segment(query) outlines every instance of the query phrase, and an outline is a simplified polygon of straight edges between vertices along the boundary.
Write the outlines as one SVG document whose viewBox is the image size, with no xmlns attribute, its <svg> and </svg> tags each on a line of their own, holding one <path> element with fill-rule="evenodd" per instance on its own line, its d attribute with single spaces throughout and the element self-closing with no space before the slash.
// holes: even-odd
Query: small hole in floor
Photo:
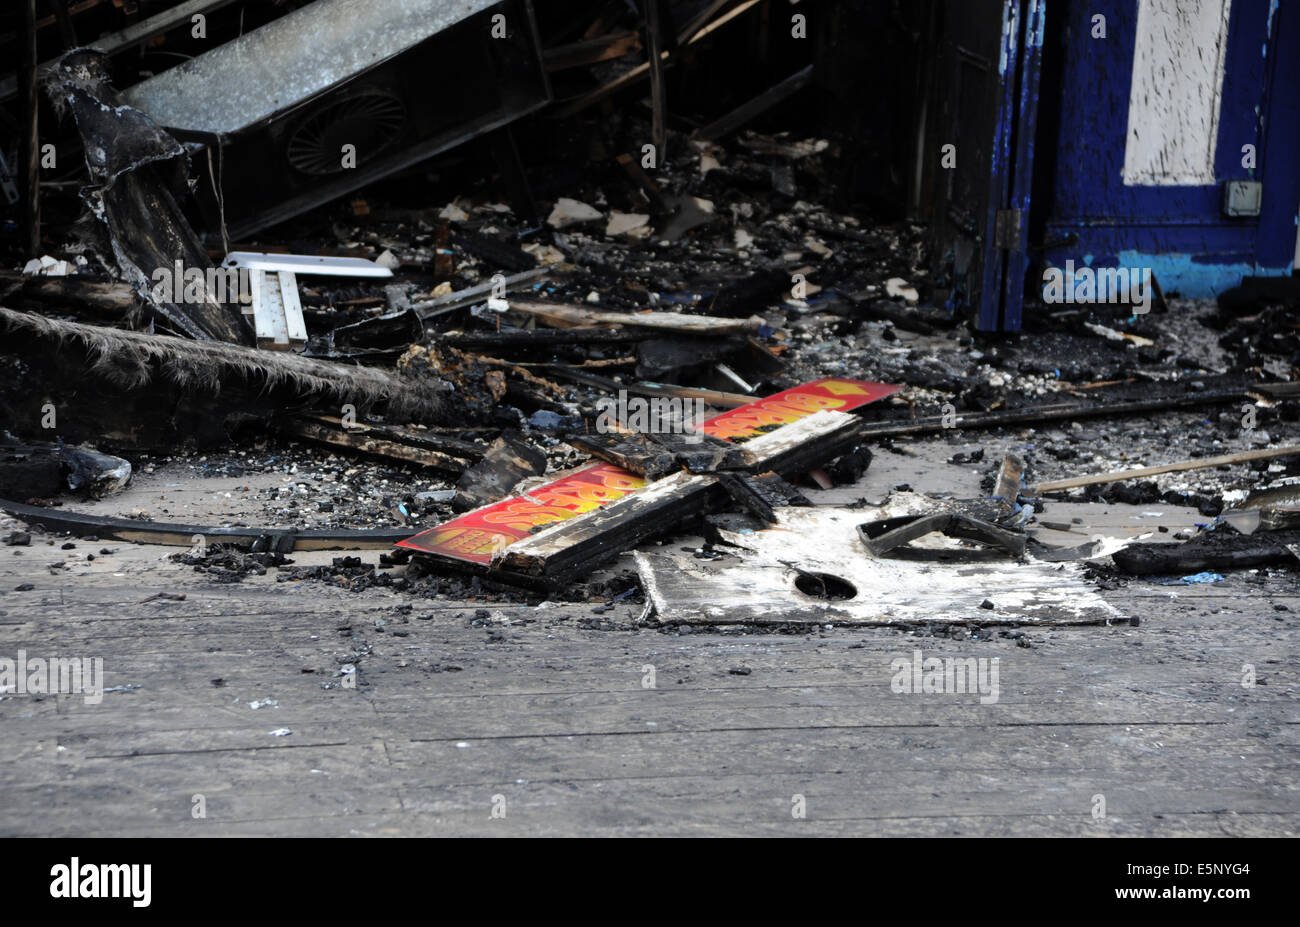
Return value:
<svg viewBox="0 0 1300 927">
<path fill-rule="evenodd" d="M 799 574 L 795 580 L 795 585 L 798 590 L 812 597 L 827 599 L 851 599 L 857 596 L 857 589 L 849 582 L 832 574 L 803 572 Z"/>
</svg>

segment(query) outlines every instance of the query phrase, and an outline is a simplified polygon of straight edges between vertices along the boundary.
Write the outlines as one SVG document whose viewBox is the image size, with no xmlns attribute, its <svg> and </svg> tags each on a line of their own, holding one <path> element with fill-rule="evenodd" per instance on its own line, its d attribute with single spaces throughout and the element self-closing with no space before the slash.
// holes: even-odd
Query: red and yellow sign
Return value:
<svg viewBox="0 0 1300 927">
<path fill-rule="evenodd" d="M 496 552 L 529 535 L 538 528 L 582 514 L 644 487 L 644 478 L 609 463 L 598 463 L 520 496 L 493 503 L 399 542 L 397 546 L 487 566 Z M 901 387 L 886 384 L 840 379 L 820 379 L 722 413 L 702 423 L 700 431 L 718 438 L 740 442 L 823 410 L 848 411 L 898 392 Z"/>
</svg>

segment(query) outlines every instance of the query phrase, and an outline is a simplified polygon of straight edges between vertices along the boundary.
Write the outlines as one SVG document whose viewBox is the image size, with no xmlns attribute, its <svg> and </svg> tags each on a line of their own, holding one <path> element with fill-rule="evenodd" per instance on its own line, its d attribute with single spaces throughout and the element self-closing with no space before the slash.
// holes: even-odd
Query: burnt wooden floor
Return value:
<svg viewBox="0 0 1300 927">
<path fill-rule="evenodd" d="M 1300 598 L 1288 577 L 1253 585 L 1240 576 L 1216 587 L 1131 586 L 1107 596 L 1142 625 L 1025 629 L 1023 639 L 959 640 L 886 629 L 822 629 L 810 635 L 671 634 L 635 626 L 636 607 L 624 604 L 597 616 L 590 605 L 489 607 L 489 624 L 474 615 L 483 604 L 417 600 L 380 589 L 354 594 L 319 583 L 276 583 L 273 575 L 225 587 L 165 559 L 168 549 L 114 544 L 117 553 L 84 562 L 101 545 L 82 541 L 68 553 L 38 537 L 31 548 L 0 548 L 0 656 L 102 656 L 110 691 L 97 706 L 75 695 L 2 697 L 0 727 L 7 761 L 0 770 L 0 833 L 7 835 L 721 835 L 1281 835 L 1298 830 L 1297 677 Z M 928 657 L 1000 657 L 1000 700 L 983 706 L 975 695 L 901 695 L 890 692 L 891 662 L 919 649 Z M 340 664 L 360 651 L 358 688 L 322 689 Z M 186 601 L 140 601 L 158 591 L 186 592 Z M 1242 687 L 1243 664 L 1255 665 L 1260 685 Z M 204 796 L 206 818 L 191 816 L 195 795 Z M 646 665 L 655 667 L 656 688 L 642 688 Z M 806 818 L 791 815 L 795 796 L 804 796 Z"/>
</svg>

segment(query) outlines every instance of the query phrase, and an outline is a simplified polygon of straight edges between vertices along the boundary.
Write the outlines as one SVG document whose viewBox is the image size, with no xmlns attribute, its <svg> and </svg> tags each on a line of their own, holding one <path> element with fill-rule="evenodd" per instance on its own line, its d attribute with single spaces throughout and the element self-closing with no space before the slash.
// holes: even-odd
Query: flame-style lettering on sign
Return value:
<svg viewBox="0 0 1300 927">
<path fill-rule="evenodd" d="M 595 509 L 644 487 L 645 479 L 609 463 L 598 463 L 520 496 L 498 501 L 401 541 L 397 546 L 487 566 L 495 553 L 542 528 Z M 700 432 L 739 443 L 822 410 L 848 411 L 898 392 L 902 387 L 887 384 L 839 379 L 820 379 L 719 414 L 701 424 Z"/>
</svg>

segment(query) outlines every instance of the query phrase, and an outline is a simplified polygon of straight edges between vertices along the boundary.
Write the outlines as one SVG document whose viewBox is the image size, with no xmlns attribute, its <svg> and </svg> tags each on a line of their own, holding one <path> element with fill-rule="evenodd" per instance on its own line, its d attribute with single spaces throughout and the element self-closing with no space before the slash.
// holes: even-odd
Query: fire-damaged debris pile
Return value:
<svg viewBox="0 0 1300 927">
<path fill-rule="evenodd" d="M 457 147 L 393 138 L 365 182 L 260 190 L 270 207 L 259 213 L 222 173 L 223 133 L 197 131 L 232 114 L 231 100 L 184 112 L 186 79 L 217 66 L 204 56 L 127 88 L 116 87 L 109 54 L 78 48 L 46 68 L 45 92 L 70 122 L 66 158 L 78 151 L 81 214 L 47 229 L 47 256 L 0 273 L 0 415 L 4 510 L 41 531 L 189 548 L 171 558 L 222 584 L 263 577 L 412 596 L 535 603 L 548 599 L 645 605 L 645 618 L 667 625 L 1111 621 L 1122 617 L 1100 595 L 1085 564 L 1112 563 L 1127 574 L 1179 576 L 1295 563 L 1300 519 L 1289 496 L 1300 474 L 1291 378 L 1299 353 L 1294 286 L 1248 283 L 1213 309 L 1163 293 L 1145 314 L 1107 304 L 1034 307 L 1019 337 L 973 333 L 959 303 L 934 275 L 922 226 L 840 205 L 845 144 L 764 122 L 809 84 L 805 68 L 727 114 L 664 120 L 656 68 L 628 64 L 644 51 L 612 3 L 589 34 L 541 55 L 570 96 L 534 116 L 531 102 L 508 114 L 530 157 L 508 136 L 506 166 L 483 171 Z M 685 24 L 670 52 L 696 44 L 755 4 L 694 4 L 706 18 Z M 350 137 L 322 122 L 297 137 L 300 174 L 329 173 L 320 152 Z M 653 83 L 650 107 L 601 103 L 644 76 Z M 382 128 L 382 96 L 357 92 L 350 104 Z M 228 144 L 236 165 L 261 137 L 239 125 Z M 499 126 L 500 99 L 462 117 Z M 229 193 L 237 237 L 208 200 Z M 304 565 L 290 553 L 363 550 Z M 408 190 L 382 178 L 422 163 Z"/>
</svg>

